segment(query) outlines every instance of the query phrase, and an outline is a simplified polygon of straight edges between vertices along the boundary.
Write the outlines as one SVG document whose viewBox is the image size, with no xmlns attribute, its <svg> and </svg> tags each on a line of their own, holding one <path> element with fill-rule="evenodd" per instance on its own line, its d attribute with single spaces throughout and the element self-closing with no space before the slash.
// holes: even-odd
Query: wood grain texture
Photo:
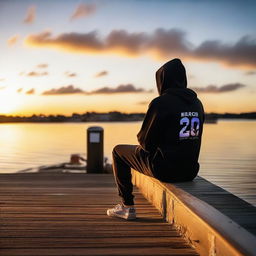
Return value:
<svg viewBox="0 0 256 256">
<path fill-rule="evenodd" d="M 38 256 L 42 255 L 73 255 L 160 255 L 199 255 L 185 241 L 173 227 L 164 221 L 156 209 L 146 201 L 144 197 L 135 189 L 138 219 L 134 221 L 127 221 L 115 218 L 111 218 L 106 215 L 106 209 L 120 201 L 116 194 L 116 189 L 112 175 L 98 174 L 45 173 L 34 173 L 30 174 L 0 174 L 0 256 L 7 256 L 15 255 L 24 256 L 34 255 Z"/>
</svg>

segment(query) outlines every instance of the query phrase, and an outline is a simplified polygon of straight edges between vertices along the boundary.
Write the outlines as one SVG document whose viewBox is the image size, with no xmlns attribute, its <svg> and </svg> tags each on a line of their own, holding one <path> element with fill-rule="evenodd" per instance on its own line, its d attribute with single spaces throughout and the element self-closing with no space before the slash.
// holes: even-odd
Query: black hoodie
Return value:
<svg viewBox="0 0 256 256">
<path fill-rule="evenodd" d="M 203 107 L 195 92 L 187 88 L 187 81 L 185 68 L 179 59 L 173 59 L 162 66 L 156 73 L 156 80 L 158 91 L 160 96 L 154 99 L 150 104 L 140 131 L 137 136 L 142 149 L 148 153 L 148 160 L 154 174 L 159 179 L 165 181 L 179 181 L 192 180 L 197 174 L 199 170 L 199 165 L 198 160 L 201 142 L 204 118 L 204 112 Z"/>
</svg>

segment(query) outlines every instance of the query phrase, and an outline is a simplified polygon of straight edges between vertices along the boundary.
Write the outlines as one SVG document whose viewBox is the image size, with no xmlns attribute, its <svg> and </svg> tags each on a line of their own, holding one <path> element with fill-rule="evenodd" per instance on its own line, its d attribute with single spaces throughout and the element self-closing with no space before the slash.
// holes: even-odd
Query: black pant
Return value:
<svg viewBox="0 0 256 256">
<path fill-rule="evenodd" d="M 189 181 L 193 180 L 196 176 L 199 170 L 199 165 L 197 161 L 191 161 L 187 163 L 186 161 L 179 161 L 178 164 L 173 161 L 171 166 L 162 158 L 153 158 L 147 152 L 143 150 L 141 146 L 135 145 L 117 145 L 113 150 L 113 167 L 115 179 L 118 189 L 119 195 L 125 205 L 132 205 L 134 204 L 132 192 L 133 190 L 133 185 L 131 179 L 131 168 L 132 168 L 146 175 L 157 178 L 161 181 L 166 182 L 180 182 Z"/>
<path fill-rule="evenodd" d="M 143 150 L 140 146 L 134 145 L 117 145 L 113 150 L 113 168 L 115 179 L 120 197 L 125 205 L 134 205 L 133 197 L 134 198 L 132 193 L 133 189 L 133 185 L 131 179 L 131 168 L 132 168 L 144 174 L 149 176 L 154 177 L 150 163 L 148 159 L 148 153 Z"/>
</svg>

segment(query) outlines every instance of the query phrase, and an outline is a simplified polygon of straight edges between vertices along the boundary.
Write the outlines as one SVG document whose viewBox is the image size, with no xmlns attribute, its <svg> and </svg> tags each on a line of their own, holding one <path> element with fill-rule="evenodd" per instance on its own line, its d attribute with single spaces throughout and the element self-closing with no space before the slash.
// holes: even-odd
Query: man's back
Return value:
<svg viewBox="0 0 256 256">
<path fill-rule="evenodd" d="M 198 172 L 199 168 L 198 159 L 200 148 L 204 117 L 204 112 L 202 104 L 197 97 L 196 93 L 186 87 L 186 75 L 185 70 L 182 64 L 179 60 L 175 59 L 167 63 L 157 71 L 156 77 L 158 89 L 160 96 L 156 98 L 151 102 L 146 116 L 141 129 L 138 135 L 138 139 L 143 149 L 149 153 L 149 161 L 155 174 L 159 179 L 166 180 L 176 180 L 193 179 Z"/>
</svg>

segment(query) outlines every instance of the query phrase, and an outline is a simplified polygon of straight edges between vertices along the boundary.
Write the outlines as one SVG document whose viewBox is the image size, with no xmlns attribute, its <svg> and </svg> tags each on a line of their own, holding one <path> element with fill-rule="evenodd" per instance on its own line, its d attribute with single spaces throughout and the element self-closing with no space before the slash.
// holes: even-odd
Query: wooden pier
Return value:
<svg viewBox="0 0 256 256">
<path fill-rule="evenodd" d="M 230 256 L 256 256 L 256 207 L 253 206 L 223 189 L 198 176 L 192 182 L 165 183 L 153 178 L 142 174 L 134 170 L 133 173 L 133 182 L 140 190 L 143 195 L 161 212 L 164 217 L 170 224 L 174 225 L 193 246 L 200 255 L 207 256 L 211 255 Z"/>
<path fill-rule="evenodd" d="M 104 174 L 57 173 L 4 174 L 0 174 L 0 256 L 20 255 L 24 256 L 67 255 L 71 256 L 82 255 L 159 255 L 198 255 L 194 249 L 184 240 L 173 226 L 165 222 L 159 213 L 139 192 L 135 190 L 138 219 L 134 221 L 127 221 L 106 216 L 106 209 L 112 206 L 121 200 L 117 197 L 114 181 L 112 175 Z"/>
</svg>

